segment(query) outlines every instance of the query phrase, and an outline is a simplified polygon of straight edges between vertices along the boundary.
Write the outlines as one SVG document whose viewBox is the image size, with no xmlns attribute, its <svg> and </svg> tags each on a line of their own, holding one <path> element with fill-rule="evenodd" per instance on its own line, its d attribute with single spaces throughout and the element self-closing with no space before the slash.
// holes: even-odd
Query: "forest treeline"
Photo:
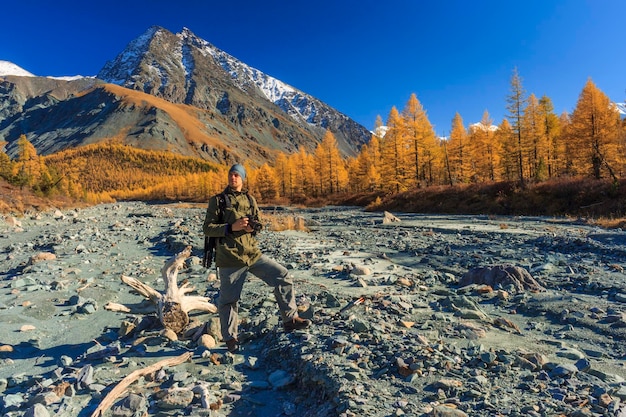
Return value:
<svg viewBox="0 0 626 417">
<path fill-rule="evenodd" d="M 413 93 L 402 110 L 392 108 L 384 125 L 379 115 L 372 138 L 355 157 L 342 158 L 332 131 L 327 131 L 323 139 L 311 153 L 304 149 L 292 154 L 279 153 L 272 164 L 254 165 L 254 161 L 242 161 L 248 170 L 247 186 L 261 201 L 303 204 L 315 200 L 332 200 L 333 196 L 365 194 L 378 197 L 404 193 L 409 190 L 508 182 L 523 187 L 548 181 L 563 181 L 567 179 L 608 179 L 617 187 L 620 179 L 626 177 L 626 126 L 616 106 L 590 79 L 585 84 L 572 113 L 555 114 L 550 97 L 525 94 L 520 75 L 514 70 L 507 99 L 507 116 L 496 126 L 486 110 L 480 123 L 466 126 L 458 113 L 452 118 L 449 138 L 437 137 L 422 105 Z M 28 187 L 43 196 L 63 195 L 90 203 L 135 200 L 203 201 L 224 188 L 228 168 L 199 159 L 180 156 L 166 152 L 148 151 L 113 143 L 102 143 L 66 150 L 42 158 L 23 134 L 18 141 L 18 156 L 12 161 L 4 152 L 0 153 L 0 176 L 19 187 Z"/>
</svg>

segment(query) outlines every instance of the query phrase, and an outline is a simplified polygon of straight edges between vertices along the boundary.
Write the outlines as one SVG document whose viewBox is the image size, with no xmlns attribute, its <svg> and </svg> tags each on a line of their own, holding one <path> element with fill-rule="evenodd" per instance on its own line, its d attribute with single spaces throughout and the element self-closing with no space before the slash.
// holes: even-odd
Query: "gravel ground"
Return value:
<svg viewBox="0 0 626 417">
<path fill-rule="evenodd" d="M 0 412 L 6 416 L 90 416 L 124 378 L 149 366 L 187 354 L 192 356 L 179 365 L 164 366 L 139 378 L 120 394 L 103 415 L 122 416 L 613 416 L 626 417 L 626 281 L 624 273 L 626 233 L 620 230 L 605 230 L 561 218 L 424 215 L 395 213 L 390 223 L 383 222 L 383 213 L 369 213 L 348 206 L 317 209 L 265 208 L 266 213 L 303 218 L 310 231 L 262 232 L 259 237 L 263 251 L 287 266 L 293 273 L 301 314 L 315 322 L 309 331 L 284 334 L 270 289 L 254 277 L 245 286 L 241 304 L 243 351 L 233 355 L 227 352 L 216 333 L 216 314 L 195 312 L 190 317 L 218 342 L 214 345 L 193 337 L 168 338 L 153 315 L 112 312 L 104 308 L 107 303 L 138 304 L 144 298 L 121 281 L 120 276 L 130 276 L 163 291 L 162 267 L 168 259 L 191 244 L 194 252 L 177 275 L 194 286 L 198 293 L 214 301 L 220 292 L 213 273 L 200 266 L 204 206 L 121 203 L 73 210 L 34 212 L 17 219 L 8 216 L 0 226 Z"/>
</svg>

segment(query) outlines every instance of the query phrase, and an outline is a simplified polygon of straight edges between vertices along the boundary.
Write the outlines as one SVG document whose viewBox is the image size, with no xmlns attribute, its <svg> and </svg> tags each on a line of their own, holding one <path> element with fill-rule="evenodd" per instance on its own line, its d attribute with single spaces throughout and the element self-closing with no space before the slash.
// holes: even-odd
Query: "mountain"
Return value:
<svg viewBox="0 0 626 417">
<path fill-rule="evenodd" d="M 244 64 L 185 29 L 177 35 L 159 27 L 153 27 L 131 42 L 123 52 L 105 65 L 95 78 L 56 78 L 16 75 L 10 70 L 0 75 L 0 141 L 5 140 L 7 153 L 14 157 L 17 153 L 16 141 L 24 133 L 40 154 L 45 155 L 64 149 L 105 140 L 123 143 L 145 149 L 165 150 L 222 163 L 245 160 L 255 165 L 273 161 L 278 151 L 291 153 L 303 148 L 311 152 L 321 140 L 327 128 L 332 131 L 343 154 L 353 156 L 371 135 L 366 129 L 321 101 Z"/>
<path fill-rule="evenodd" d="M 107 63 L 97 76 L 101 80 L 160 97 L 175 103 L 185 104 L 204 109 L 217 109 L 223 116 L 231 118 L 234 124 L 245 130 L 249 123 L 258 123 L 276 125 L 276 120 L 263 109 L 258 109 L 246 105 L 251 97 L 256 101 L 269 101 L 291 117 L 302 129 L 313 132 L 317 137 L 329 128 L 336 137 L 340 150 L 346 155 L 355 155 L 361 145 L 368 141 L 371 135 L 364 127 L 317 99 L 251 67 L 195 35 L 185 27 L 181 33 L 174 34 L 160 27 L 155 26 L 133 41 L 114 60 Z M 283 138 L 292 141 L 298 138 Z"/>
</svg>

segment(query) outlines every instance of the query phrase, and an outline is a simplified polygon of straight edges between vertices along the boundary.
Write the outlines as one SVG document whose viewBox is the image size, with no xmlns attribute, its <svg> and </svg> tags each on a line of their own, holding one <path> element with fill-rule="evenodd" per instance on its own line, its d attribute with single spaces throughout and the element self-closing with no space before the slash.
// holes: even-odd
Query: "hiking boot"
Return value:
<svg viewBox="0 0 626 417">
<path fill-rule="evenodd" d="M 301 318 L 297 316 L 292 319 L 284 322 L 283 321 L 284 329 L 286 332 L 290 332 L 296 330 L 301 330 L 307 328 L 311 325 L 311 320 Z"/>
<path fill-rule="evenodd" d="M 225 343 L 227 348 L 230 353 L 235 353 L 239 351 L 239 341 L 235 338 L 228 340 Z"/>
</svg>

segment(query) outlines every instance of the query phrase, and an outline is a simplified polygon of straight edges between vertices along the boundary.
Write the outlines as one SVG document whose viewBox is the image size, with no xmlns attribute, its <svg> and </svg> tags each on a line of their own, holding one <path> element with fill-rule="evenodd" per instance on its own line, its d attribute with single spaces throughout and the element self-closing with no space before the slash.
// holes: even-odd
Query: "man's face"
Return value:
<svg viewBox="0 0 626 417">
<path fill-rule="evenodd" d="M 243 186 L 243 180 L 239 174 L 235 171 L 231 171 L 230 173 L 229 171 L 228 178 L 229 186 L 233 189 L 240 192 Z"/>
</svg>

